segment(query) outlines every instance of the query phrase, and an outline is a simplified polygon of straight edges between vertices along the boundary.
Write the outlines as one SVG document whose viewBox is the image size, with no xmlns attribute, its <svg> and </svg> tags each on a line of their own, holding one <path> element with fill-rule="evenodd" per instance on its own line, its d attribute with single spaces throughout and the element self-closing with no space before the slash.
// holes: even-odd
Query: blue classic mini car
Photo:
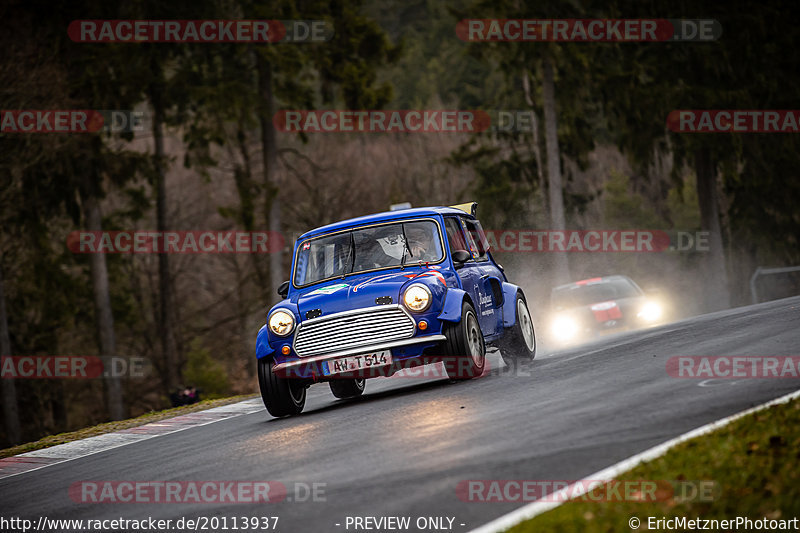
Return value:
<svg viewBox="0 0 800 533">
<path fill-rule="evenodd" d="M 457 206 L 407 209 L 350 219 L 309 231 L 298 238 L 294 250 L 291 278 L 277 289 L 283 300 L 270 309 L 266 323 L 258 333 L 256 345 L 260 390 L 267 410 L 275 417 L 299 414 L 304 407 L 308 385 L 326 381 L 337 398 L 351 398 L 363 394 L 366 378 L 390 375 L 405 367 L 443 361 L 449 377 L 456 381 L 480 376 L 484 370 L 487 344 L 498 347 L 507 365 L 534 359 L 536 344 L 533 325 L 522 289 L 508 282 L 501 266 L 493 260 L 484 232 L 475 216 L 476 203 Z"/>
</svg>

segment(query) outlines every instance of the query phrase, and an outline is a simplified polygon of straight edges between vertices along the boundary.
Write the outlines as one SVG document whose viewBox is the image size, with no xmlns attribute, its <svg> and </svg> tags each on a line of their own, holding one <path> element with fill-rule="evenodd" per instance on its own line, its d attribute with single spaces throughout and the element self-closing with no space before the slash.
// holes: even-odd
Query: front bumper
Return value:
<svg viewBox="0 0 800 533">
<path fill-rule="evenodd" d="M 389 375 L 404 367 L 409 360 L 416 359 L 423 355 L 426 349 L 434 347 L 447 338 L 442 334 L 433 334 L 435 335 L 420 336 L 348 349 L 321 355 L 307 357 L 300 359 L 281 362 L 273 366 L 273 372 L 280 377 L 319 379 L 335 379 L 337 375 L 332 376 L 326 375 L 323 371 L 323 363 L 345 356 L 370 353 L 390 349 L 394 359 L 394 364 L 360 371 L 357 377 L 371 377 Z M 348 374 L 346 377 L 353 377 Z"/>
</svg>

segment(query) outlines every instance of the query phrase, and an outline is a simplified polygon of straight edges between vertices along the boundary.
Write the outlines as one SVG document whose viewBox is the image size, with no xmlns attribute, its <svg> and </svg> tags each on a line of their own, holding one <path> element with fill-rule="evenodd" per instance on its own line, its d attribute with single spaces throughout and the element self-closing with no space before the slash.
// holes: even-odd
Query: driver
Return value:
<svg viewBox="0 0 800 533">
<path fill-rule="evenodd" d="M 357 265 L 356 270 L 369 270 L 375 268 L 380 268 L 388 266 L 394 261 L 392 257 L 386 254 L 378 241 L 371 237 L 363 243 L 357 246 L 356 259 L 357 257 Z"/>
<path fill-rule="evenodd" d="M 406 228 L 406 235 L 408 239 L 409 249 L 412 261 L 420 261 L 427 262 L 436 260 L 438 255 L 436 248 L 430 237 L 429 232 L 422 228 L 412 226 Z"/>
</svg>

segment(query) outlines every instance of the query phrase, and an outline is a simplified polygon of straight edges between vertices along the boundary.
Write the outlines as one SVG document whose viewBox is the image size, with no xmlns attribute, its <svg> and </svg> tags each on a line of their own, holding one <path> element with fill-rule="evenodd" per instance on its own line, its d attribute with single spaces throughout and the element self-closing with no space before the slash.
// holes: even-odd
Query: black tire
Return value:
<svg viewBox="0 0 800 533">
<path fill-rule="evenodd" d="M 258 366 L 258 378 L 262 399 L 267 410 L 273 417 L 282 417 L 300 414 L 304 407 L 306 399 L 306 385 L 300 381 L 293 379 L 282 378 L 274 374 L 272 370 L 274 362 L 261 359 Z"/>
<path fill-rule="evenodd" d="M 343 379 L 333 380 L 329 382 L 331 391 L 335 397 L 342 399 L 354 398 L 362 395 L 365 388 L 365 379 L 361 378 L 361 379 L 354 378 L 352 379 Z"/>
<path fill-rule="evenodd" d="M 463 301 L 461 319 L 458 323 L 447 323 L 444 328 L 444 335 L 448 338 L 444 342 L 445 368 L 450 379 L 458 381 L 479 377 L 483 373 L 486 362 L 486 348 L 482 332 L 474 308 L 468 301 Z"/>
<path fill-rule="evenodd" d="M 524 296 L 521 292 L 517 292 L 515 306 L 516 318 L 514 326 L 506 329 L 502 338 L 498 341 L 497 345 L 504 361 L 509 368 L 513 368 L 520 364 L 526 364 L 534 361 L 537 346 L 534 326 Z"/>
</svg>

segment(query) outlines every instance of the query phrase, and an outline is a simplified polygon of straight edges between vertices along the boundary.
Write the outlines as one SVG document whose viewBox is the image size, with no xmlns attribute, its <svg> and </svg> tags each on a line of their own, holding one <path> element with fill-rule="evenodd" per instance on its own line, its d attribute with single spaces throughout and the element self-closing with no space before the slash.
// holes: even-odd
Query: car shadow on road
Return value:
<svg viewBox="0 0 800 533">
<path fill-rule="evenodd" d="M 405 386 L 372 392 L 366 391 L 363 396 L 351 399 L 336 399 L 331 396 L 331 402 L 321 406 L 305 411 L 299 415 L 292 417 L 288 419 L 306 420 L 316 415 L 328 413 L 345 408 L 352 408 L 359 404 L 367 404 L 375 402 L 379 402 L 383 400 L 415 395 L 423 391 L 453 386 L 458 386 L 461 382 L 453 382 L 446 378 L 443 378 L 411 384 Z M 287 419 L 272 418 L 265 421 L 266 423 L 270 423 L 282 421 L 287 421 Z M 316 387 L 328 387 L 324 383 L 313 385 Z M 366 385 L 369 387 L 369 380 Z"/>
<path fill-rule="evenodd" d="M 397 377 L 389 378 L 374 378 L 384 385 L 388 384 L 391 388 L 374 391 L 369 391 L 371 380 L 367 380 L 367 391 L 360 397 L 349 399 L 336 399 L 328 392 L 330 402 L 311 409 L 307 406 L 305 411 L 299 415 L 293 416 L 288 419 L 307 420 L 313 416 L 332 412 L 345 408 L 353 408 L 358 404 L 366 404 L 415 395 L 425 391 L 455 387 L 473 385 L 490 377 L 533 377 L 536 370 L 543 362 L 537 359 L 529 363 L 520 364 L 518 368 L 506 366 L 502 363 L 496 363 L 490 367 L 479 377 L 472 379 L 460 381 L 454 381 L 445 376 L 438 374 L 426 374 L 408 377 L 402 385 L 398 385 L 401 378 Z M 280 421 L 286 422 L 287 418 L 270 418 L 264 422 L 270 423 Z M 312 386 L 316 388 L 328 388 L 327 384 L 319 383 Z M 417 384 L 411 381 L 415 379 L 421 379 Z"/>
</svg>

